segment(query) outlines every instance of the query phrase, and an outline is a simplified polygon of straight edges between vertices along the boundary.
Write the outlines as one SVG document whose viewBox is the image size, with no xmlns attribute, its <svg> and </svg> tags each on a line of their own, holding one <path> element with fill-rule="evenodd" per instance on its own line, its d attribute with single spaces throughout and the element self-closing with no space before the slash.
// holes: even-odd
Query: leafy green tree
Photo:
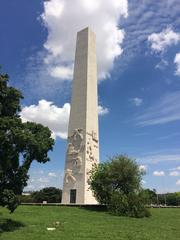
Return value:
<svg viewBox="0 0 180 240">
<path fill-rule="evenodd" d="M 36 160 L 37 162 L 44 163 L 50 160 L 48 156 L 48 151 L 53 149 L 54 141 L 51 137 L 51 133 L 49 129 L 39 124 L 28 122 L 23 124 L 19 115 L 20 109 L 20 102 L 23 97 L 20 91 L 12 87 L 8 86 L 8 75 L 0 73 L 0 144 L 0 205 L 7 206 L 12 213 L 14 211 L 18 203 L 15 194 L 22 194 L 23 188 L 27 185 L 28 175 L 28 171 L 33 161 Z M 14 201 L 11 201 L 13 197 Z"/>
<path fill-rule="evenodd" d="M 146 210 L 145 205 L 146 201 L 146 197 L 141 187 L 141 183 L 142 177 L 145 173 L 139 169 L 138 164 L 127 156 L 125 155 L 118 155 L 113 158 L 109 159 L 109 161 L 100 164 L 95 166 L 92 170 L 90 176 L 89 182 L 92 190 L 95 196 L 99 203 L 104 204 L 108 206 L 109 211 L 117 215 L 123 215 L 137 217 L 149 216 L 149 212 Z"/>
<path fill-rule="evenodd" d="M 148 189 L 143 189 L 145 190 L 142 190 L 145 197 L 146 195 L 147 203 L 148 204 L 157 204 L 157 196 L 155 190 Z"/>
<path fill-rule="evenodd" d="M 33 200 L 33 202 L 40 203 L 44 202 L 42 201 L 47 201 L 49 203 L 59 203 L 61 202 L 62 194 L 62 190 L 60 189 L 58 189 L 54 187 L 48 187 L 46 188 L 45 188 L 39 191 L 35 192 L 32 194 Z"/>
</svg>

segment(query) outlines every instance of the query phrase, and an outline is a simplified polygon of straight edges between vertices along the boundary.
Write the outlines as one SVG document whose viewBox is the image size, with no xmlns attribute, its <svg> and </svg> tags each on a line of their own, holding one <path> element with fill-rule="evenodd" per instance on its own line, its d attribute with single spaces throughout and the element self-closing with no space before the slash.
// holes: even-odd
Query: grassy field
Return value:
<svg viewBox="0 0 180 240">
<path fill-rule="evenodd" d="M 152 217 L 148 218 L 140 219 L 113 216 L 105 212 L 100 212 L 94 211 L 71 207 L 45 206 L 19 206 L 15 213 L 10 215 L 6 209 L 0 208 L 0 227 L 1 231 L 0 235 L 0 239 L 7 240 L 69 240 L 84 239 L 88 240 L 92 239 L 125 240 L 180 240 L 180 209 L 151 209 Z M 55 222 L 59 222 L 55 231 L 48 231 L 47 227 L 55 227 Z"/>
</svg>

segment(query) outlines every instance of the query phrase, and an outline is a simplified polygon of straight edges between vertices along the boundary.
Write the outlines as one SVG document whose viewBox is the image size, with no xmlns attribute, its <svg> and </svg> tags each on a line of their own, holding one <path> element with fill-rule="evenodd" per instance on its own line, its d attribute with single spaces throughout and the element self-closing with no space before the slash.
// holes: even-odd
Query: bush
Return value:
<svg viewBox="0 0 180 240">
<path fill-rule="evenodd" d="M 33 195 L 20 195 L 18 196 L 21 203 L 33 203 L 34 201 L 33 197 L 31 196 Z"/>
<path fill-rule="evenodd" d="M 142 197 L 141 193 L 137 194 L 138 193 L 133 193 L 125 194 L 121 192 L 116 192 L 112 194 L 111 202 L 108 207 L 108 209 L 112 214 L 117 215 L 133 217 L 141 218 L 144 217 L 149 217 L 150 215 L 150 213 L 148 209 L 147 210 L 145 206 L 145 202 L 146 200 Z"/>
<path fill-rule="evenodd" d="M 147 217 L 151 214 L 146 210 L 145 205 L 148 202 L 147 199 L 148 194 L 141 189 L 141 183 L 142 177 L 145 173 L 140 170 L 138 165 L 136 162 L 125 155 L 119 155 L 115 157 L 104 163 L 97 165 L 92 169 L 89 181 L 92 190 L 97 200 L 102 204 L 106 204 L 110 212 L 116 215 L 128 216 L 135 217 Z"/>
</svg>

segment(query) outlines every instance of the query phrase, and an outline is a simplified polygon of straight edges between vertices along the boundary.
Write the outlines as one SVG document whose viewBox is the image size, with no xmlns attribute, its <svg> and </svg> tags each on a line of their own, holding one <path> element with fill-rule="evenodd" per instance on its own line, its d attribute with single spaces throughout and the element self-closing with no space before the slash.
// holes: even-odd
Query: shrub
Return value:
<svg viewBox="0 0 180 240">
<path fill-rule="evenodd" d="M 127 216 L 131 217 L 135 217 L 139 218 L 144 217 L 148 217 L 150 216 L 150 212 L 149 211 L 145 206 L 145 201 L 146 201 L 141 194 L 142 193 L 133 193 L 125 194 L 121 192 L 116 192 L 112 194 L 111 202 L 108 207 L 109 211 L 115 215 Z"/>
<path fill-rule="evenodd" d="M 21 203 L 33 203 L 34 201 L 33 197 L 31 196 L 33 195 L 20 195 L 18 196 Z"/>
<path fill-rule="evenodd" d="M 144 191 L 142 191 L 141 184 L 142 177 L 145 173 L 140 170 L 138 165 L 136 162 L 125 155 L 118 155 L 106 162 L 101 164 L 97 165 L 92 169 L 89 181 L 92 190 L 97 200 L 102 204 L 106 204 L 110 212 L 116 215 L 128 216 L 135 217 L 147 217 L 151 214 L 146 210 L 145 205 L 147 202 L 147 198 L 148 194 Z"/>
</svg>

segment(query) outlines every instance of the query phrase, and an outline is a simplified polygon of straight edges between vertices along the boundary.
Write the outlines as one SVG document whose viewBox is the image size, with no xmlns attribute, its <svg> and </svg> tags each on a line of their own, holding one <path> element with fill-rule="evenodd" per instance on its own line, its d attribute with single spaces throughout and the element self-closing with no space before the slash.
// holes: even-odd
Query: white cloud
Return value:
<svg viewBox="0 0 180 240">
<path fill-rule="evenodd" d="M 179 121 L 180 119 L 180 91 L 175 91 L 177 92 L 168 93 L 166 94 L 157 101 L 151 106 L 145 110 L 144 114 L 141 115 L 136 118 L 137 122 L 137 125 L 142 126 L 147 126 L 152 125 L 163 124 L 175 121 Z"/>
<path fill-rule="evenodd" d="M 156 69 L 164 70 L 169 64 L 168 61 L 162 58 L 160 62 L 155 66 L 155 70 Z"/>
<path fill-rule="evenodd" d="M 54 172 L 49 172 L 48 175 L 50 177 L 57 177 L 56 173 Z"/>
<path fill-rule="evenodd" d="M 142 163 L 149 164 L 156 164 L 160 162 L 173 161 L 180 161 L 180 153 L 176 154 L 151 154 L 142 156 L 137 158 L 138 161 Z M 173 170 L 171 171 L 176 170 L 180 170 L 176 168 L 174 168 L 170 170 Z"/>
<path fill-rule="evenodd" d="M 178 44 L 179 41 L 180 43 L 180 34 L 175 32 L 169 27 L 158 33 L 152 33 L 152 34 L 148 36 L 148 41 L 149 41 L 151 45 L 151 49 L 156 52 L 164 52 L 169 46 Z"/>
<path fill-rule="evenodd" d="M 72 78 L 72 67 L 74 59 L 75 45 L 76 33 L 80 30 L 88 26 L 92 28 L 96 32 L 97 46 L 97 59 L 100 78 L 105 78 L 113 67 L 113 63 L 116 57 L 120 56 L 123 50 L 121 46 L 125 34 L 123 29 L 118 29 L 120 17 L 128 17 L 128 1 L 126 0 L 84 0 L 74 0 L 72 5 L 72 0 L 51 0 L 44 2 L 44 11 L 41 16 L 42 20 L 48 31 L 48 38 L 44 45 L 44 47 L 48 52 L 44 59 L 44 63 L 49 67 L 49 72 L 52 77 L 65 80 L 71 78 Z"/>
<path fill-rule="evenodd" d="M 179 170 L 180 172 L 180 166 L 177 167 L 172 169 L 173 170 Z"/>
<path fill-rule="evenodd" d="M 64 80 L 68 80 L 72 79 L 73 73 L 73 68 L 72 66 L 68 67 L 60 66 L 55 66 L 57 67 L 53 67 L 49 69 L 49 72 L 51 76 L 55 78 L 59 78 Z"/>
<path fill-rule="evenodd" d="M 176 171 L 173 171 L 169 173 L 169 176 L 176 176 L 174 177 L 179 176 L 180 176 L 180 172 Z"/>
<path fill-rule="evenodd" d="M 174 59 L 174 63 L 176 64 L 176 70 L 175 75 L 180 76 L 180 53 L 177 53 Z"/>
<path fill-rule="evenodd" d="M 39 171 L 30 170 L 30 178 L 28 181 L 28 186 L 24 188 L 24 191 L 28 191 L 32 190 L 34 191 L 39 190 L 46 187 L 51 187 L 62 188 L 63 181 L 63 177 L 64 175 L 63 171 L 57 171 L 53 169 L 50 170 L 50 168 L 48 172 L 44 171 L 44 173 L 39 176 Z"/>
<path fill-rule="evenodd" d="M 180 171 L 180 166 L 176 167 L 169 169 L 171 171 Z"/>
<path fill-rule="evenodd" d="M 139 170 L 145 172 L 143 171 L 147 171 L 147 166 L 145 165 L 140 165 L 139 168 Z"/>
<path fill-rule="evenodd" d="M 143 101 L 143 99 L 136 97 L 132 99 L 131 98 L 132 103 L 136 106 L 137 106 L 137 107 L 142 105 Z"/>
<path fill-rule="evenodd" d="M 180 185 L 180 178 L 176 183 L 176 185 Z"/>
<path fill-rule="evenodd" d="M 98 107 L 98 114 L 103 116 L 104 115 L 105 115 L 109 113 L 109 109 L 100 105 Z"/>
<path fill-rule="evenodd" d="M 144 186 L 147 182 L 144 180 L 141 181 Z"/>
<path fill-rule="evenodd" d="M 21 115 L 22 120 L 25 122 L 27 121 L 39 123 L 45 126 L 49 127 L 52 132 L 54 137 L 59 137 L 64 139 L 67 138 L 67 131 L 69 118 L 70 110 L 70 104 L 68 103 L 64 104 L 62 108 L 55 105 L 51 102 L 49 102 L 45 100 L 40 100 L 37 105 L 31 105 L 27 107 L 22 108 Z"/>
<path fill-rule="evenodd" d="M 37 179 L 37 182 L 44 183 L 49 183 L 49 179 L 46 177 L 39 177 L 41 178 Z"/>
<path fill-rule="evenodd" d="M 49 127 L 49 128 L 52 132 L 52 137 L 56 138 L 57 137 L 61 137 L 59 138 L 65 139 L 67 138 L 67 134 L 68 126 L 70 111 L 70 103 L 65 103 L 62 108 L 57 106 L 52 102 L 50 102 L 43 99 L 38 102 L 38 105 L 32 105 L 24 107 L 22 109 L 21 113 L 20 113 L 22 121 L 25 122 L 29 121 L 30 122 L 34 122 L 39 123 L 45 126 Z M 98 106 L 98 109 L 99 115 L 103 115 L 108 114 L 109 110 L 106 108 L 102 106 Z"/>
<path fill-rule="evenodd" d="M 165 176 L 165 175 L 164 171 L 154 171 L 153 174 L 155 176 Z"/>
<path fill-rule="evenodd" d="M 30 191 L 35 189 L 35 186 L 31 184 L 30 183 L 27 187 L 26 185 L 26 190 Z"/>
</svg>

